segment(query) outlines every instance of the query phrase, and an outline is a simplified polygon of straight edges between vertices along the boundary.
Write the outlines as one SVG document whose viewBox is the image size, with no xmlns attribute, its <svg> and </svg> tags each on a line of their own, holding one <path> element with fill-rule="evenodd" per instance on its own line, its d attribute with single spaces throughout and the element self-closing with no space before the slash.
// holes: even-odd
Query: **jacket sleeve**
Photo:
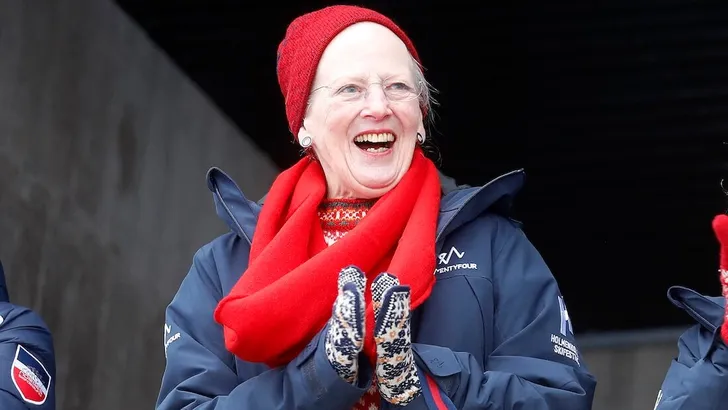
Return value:
<svg viewBox="0 0 728 410">
<path fill-rule="evenodd" d="M 0 408 L 4 410 L 24 410 L 28 409 L 49 410 L 55 410 L 55 362 L 53 341 L 47 326 L 37 314 L 29 309 L 5 302 L 0 302 Z"/>
<path fill-rule="evenodd" d="M 498 220 L 498 237 L 494 244 L 494 271 L 493 275 L 494 313 L 493 333 L 494 346 L 484 369 L 472 354 L 435 346 L 417 345 L 413 346 L 423 382 L 422 408 L 437 409 L 469 409 L 510 410 L 514 409 L 547 410 L 563 409 L 578 410 L 591 410 L 596 381 L 581 360 L 564 300 L 554 278 L 539 254 L 521 231 L 505 220 Z"/>
<path fill-rule="evenodd" d="M 192 267 L 166 311 L 166 320 L 164 332 L 166 363 L 156 410 L 230 410 L 351 408 L 369 387 L 371 377 L 362 377 L 363 382 L 356 385 L 349 384 L 339 377 L 326 358 L 321 332 L 308 345 L 300 355 L 286 366 L 270 369 L 263 365 L 247 364 L 246 368 L 255 369 L 240 375 L 236 368 L 234 356 L 226 350 L 222 328 L 214 321 L 213 312 L 222 296 L 218 276 L 214 271 L 212 254 L 209 245 L 196 253 Z M 362 373 L 372 373 L 370 367 Z"/>
<path fill-rule="evenodd" d="M 696 325 L 687 330 L 680 338 L 678 342 L 678 357 L 672 361 L 657 397 L 655 410 L 717 410 L 728 403 L 728 347 L 720 340 L 719 331 L 714 333 L 702 326 Z"/>
</svg>

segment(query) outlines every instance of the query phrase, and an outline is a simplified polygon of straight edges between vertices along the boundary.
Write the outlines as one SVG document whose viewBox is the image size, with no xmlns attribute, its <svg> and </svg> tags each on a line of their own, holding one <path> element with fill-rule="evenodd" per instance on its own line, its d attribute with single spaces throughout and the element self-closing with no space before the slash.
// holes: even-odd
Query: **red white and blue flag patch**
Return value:
<svg viewBox="0 0 728 410">
<path fill-rule="evenodd" d="M 14 384 L 21 396 L 26 402 L 37 405 L 41 405 L 46 401 L 49 391 L 51 383 L 51 376 L 41 362 L 21 345 L 18 345 L 11 371 L 11 377 Z"/>
</svg>

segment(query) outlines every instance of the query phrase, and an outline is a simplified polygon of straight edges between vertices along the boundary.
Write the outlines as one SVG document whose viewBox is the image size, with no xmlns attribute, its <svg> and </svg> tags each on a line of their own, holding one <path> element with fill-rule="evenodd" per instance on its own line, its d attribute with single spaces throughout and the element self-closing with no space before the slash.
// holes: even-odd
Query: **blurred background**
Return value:
<svg viewBox="0 0 728 410">
<path fill-rule="evenodd" d="M 250 199 L 262 197 L 278 172 L 296 161 L 298 152 L 287 129 L 282 98 L 275 77 L 275 50 L 292 18 L 334 2 L 254 3 L 238 1 L 70 0 L 1 0 L 0 5 L 0 258 L 5 266 L 13 301 L 37 309 L 55 333 L 59 410 L 113 410 L 153 408 L 164 364 L 163 311 L 187 272 L 195 249 L 227 230 L 217 218 L 204 178 L 208 167 L 218 166 L 232 175 Z M 717 247 L 710 226 L 712 216 L 727 209 L 721 181 L 725 173 L 728 120 L 728 2 L 693 0 L 613 0 L 609 2 L 517 2 L 502 4 L 408 1 L 359 1 L 393 17 L 415 41 L 440 105 L 433 135 L 441 155 L 440 168 L 461 183 L 480 184 L 511 169 L 526 168 L 527 186 L 516 202 L 517 216 L 560 282 L 587 363 L 599 379 L 595 410 L 651 409 L 681 332 L 691 323 L 687 315 L 670 304 L 665 295 L 669 286 L 679 284 L 713 296 L 719 294 Z"/>
</svg>

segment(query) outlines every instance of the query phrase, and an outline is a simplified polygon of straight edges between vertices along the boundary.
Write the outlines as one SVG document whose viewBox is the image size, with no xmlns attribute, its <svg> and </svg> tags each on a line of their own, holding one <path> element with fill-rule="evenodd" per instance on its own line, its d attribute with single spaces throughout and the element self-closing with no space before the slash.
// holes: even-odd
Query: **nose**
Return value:
<svg viewBox="0 0 728 410">
<path fill-rule="evenodd" d="M 392 114 L 391 107 L 390 109 L 389 101 L 386 96 L 383 89 L 379 86 L 370 86 L 364 98 L 364 106 L 361 113 L 363 117 L 378 120 L 383 119 Z"/>
</svg>

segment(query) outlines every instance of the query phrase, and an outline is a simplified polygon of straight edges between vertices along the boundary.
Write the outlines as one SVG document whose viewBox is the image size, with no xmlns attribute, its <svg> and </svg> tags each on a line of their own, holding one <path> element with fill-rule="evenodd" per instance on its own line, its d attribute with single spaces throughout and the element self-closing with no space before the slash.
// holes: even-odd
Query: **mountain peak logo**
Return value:
<svg viewBox="0 0 728 410">
<path fill-rule="evenodd" d="M 449 264 L 451 259 L 453 255 L 457 256 L 458 259 L 462 259 L 466 252 L 462 252 L 458 251 L 454 246 L 452 246 L 449 252 L 439 254 L 438 258 L 439 260 L 439 264 Z"/>
<path fill-rule="evenodd" d="M 477 270 L 477 263 L 459 263 L 465 255 L 464 251 L 459 251 L 454 245 L 448 252 L 444 252 L 438 255 L 438 265 L 446 265 L 435 269 L 435 274 L 440 274 L 457 270 L 466 269 Z M 458 263 L 450 264 L 451 261 L 458 261 Z"/>
</svg>

